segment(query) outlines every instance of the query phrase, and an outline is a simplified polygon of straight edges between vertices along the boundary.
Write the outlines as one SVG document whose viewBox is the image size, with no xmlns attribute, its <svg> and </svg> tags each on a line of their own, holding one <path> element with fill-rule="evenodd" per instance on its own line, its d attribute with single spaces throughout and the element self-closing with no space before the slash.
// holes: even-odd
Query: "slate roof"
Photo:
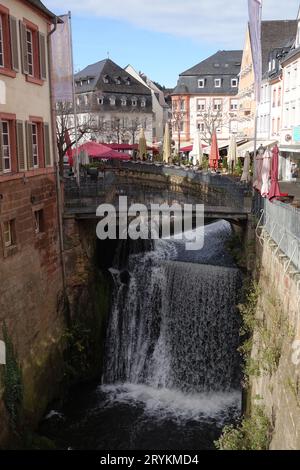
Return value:
<svg viewBox="0 0 300 470">
<path fill-rule="evenodd" d="M 262 21 L 261 33 L 262 39 L 262 68 L 263 76 L 268 70 L 268 66 L 270 53 L 274 50 L 278 48 L 287 47 L 292 47 L 296 37 L 297 29 L 297 20 L 275 20 L 271 21 Z"/>
<path fill-rule="evenodd" d="M 235 75 L 239 74 L 243 52 L 244 51 L 238 50 L 232 51 L 219 51 L 213 55 L 206 59 L 184 72 L 179 75 L 181 76 L 216 75 Z"/>
<path fill-rule="evenodd" d="M 75 82 L 84 81 L 81 87 L 76 86 L 76 93 L 84 93 L 98 90 L 104 93 L 115 93 L 127 95 L 130 94 L 137 95 L 141 94 L 151 96 L 151 92 L 148 87 L 144 85 L 129 74 L 123 69 L 111 60 L 110 59 L 106 59 L 90 65 L 75 75 Z M 107 76 L 109 83 L 104 83 L 104 77 Z M 117 85 L 116 80 L 116 79 L 120 78 L 121 83 Z M 127 84 L 128 77 L 130 80 L 130 85 Z"/>
<path fill-rule="evenodd" d="M 40 0 L 28 0 L 26 1 L 40 10 L 48 16 L 53 20 L 54 20 L 57 18 L 55 14 L 50 11 Z"/>
<path fill-rule="evenodd" d="M 181 94 L 214 95 L 236 95 L 238 91 L 238 87 L 231 87 L 231 79 L 237 78 L 240 71 L 243 51 L 219 51 L 186 71 L 180 74 L 177 85 L 172 94 L 174 95 Z M 222 78 L 222 83 L 220 88 L 216 88 L 214 84 L 214 78 Z M 205 88 L 198 88 L 198 79 L 205 78 Z"/>
</svg>

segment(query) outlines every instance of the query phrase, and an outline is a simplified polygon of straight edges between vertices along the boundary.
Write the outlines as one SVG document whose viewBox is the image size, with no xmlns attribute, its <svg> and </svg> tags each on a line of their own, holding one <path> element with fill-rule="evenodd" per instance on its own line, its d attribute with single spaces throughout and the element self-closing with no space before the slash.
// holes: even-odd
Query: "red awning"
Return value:
<svg viewBox="0 0 300 470">
<path fill-rule="evenodd" d="M 127 154 L 118 152 L 112 149 L 110 146 L 93 142 L 84 142 L 78 149 L 78 153 L 85 152 L 90 158 L 111 159 L 118 159 L 122 160 L 127 159 L 127 160 L 131 159 L 131 156 Z M 76 149 L 73 149 L 73 157 L 76 153 Z"/>
<path fill-rule="evenodd" d="M 122 143 L 120 144 L 106 144 L 111 148 L 114 150 L 138 150 L 138 144 L 130 144 Z M 157 149 L 154 147 L 147 146 L 147 150 L 152 151 L 153 151 L 154 154 L 159 153 L 158 149 Z"/>
<path fill-rule="evenodd" d="M 193 149 L 193 145 L 191 145 L 184 147 L 180 148 L 180 151 L 183 152 L 191 152 Z M 202 147 L 203 149 L 207 147 L 207 145 L 203 145 L 202 143 Z"/>
</svg>

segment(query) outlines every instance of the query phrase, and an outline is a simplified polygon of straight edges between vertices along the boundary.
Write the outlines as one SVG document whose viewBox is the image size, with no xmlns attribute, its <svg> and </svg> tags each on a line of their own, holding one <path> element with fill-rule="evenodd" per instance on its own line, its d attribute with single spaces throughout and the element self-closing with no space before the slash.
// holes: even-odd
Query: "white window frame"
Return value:
<svg viewBox="0 0 300 470">
<path fill-rule="evenodd" d="M 11 151 L 10 130 L 10 125 L 9 121 L 2 121 L 2 141 L 3 161 L 3 173 L 7 173 L 11 172 Z M 6 127 L 6 129 L 4 132 L 4 127 Z M 7 162 L 8 162 L 8 166 L 6 167 Z M 6 141 L 8 143 L 3 143 Z"/>
<path fill-rule="evenodd" d="M 132 99 L 131 101 L 131 105 L 134 107 L 138 106 L 137 105 L 137 99 Z"/>
<path fill-rule="evenodd" d="M 205 111 L 206 109 L 206 100 L 204 99 L 198 99 L 197 102 L 197 112 Z"/>
<path fill-rule="evenodd" d="M 213 103 L 213 107 L 214 111 L 222 111 L 222 99 L 214 99 Z"/>
<path fill-rule="evenodd" d="M 198 88 L 204 88 L 205 86 L 205 79 L 198 79 Z"/>
<path fill-rule="evenodd" d="M 218 79 L 214 79 L 214 87 L 217 88 L 221 88 L 221 84 L 222 82 L 220 78 L 216 78 Z"/>
<path fill-rule="evenodd" d="M 236 99 L 231 99 L 230 102 L 230 110 L 233 111 L 237 111 L 238 109 L 238 100 Z"/>
<path fill-rule="evenodd" d="M 33 163 L 33 167 L 35 168 L 39 168 L 39 141 L 38 126 L 36 123 L 32 123 L 32 127 L 31 125 L 32 131 L 32 149 Z"/>
<path fill-rule="evenodd" d="M 233 88 L 237 88 L 238 86 L 238 79 L 236 78 L 232 78 L 231 81 L 231 87 Z"/>
<path fill-rule="evenodd" d="M 115 106 L 116 104 L 116 98 L 113 96 L 109 98 L 110 100 L 110 104 L 111 106 Z"/>
<path fill-rule="evenodd" d="M 5 67 L 4 47 L 3 30 L 3 19 L 1 13 L 0 15 L 0 67 L 3 68 Z"/>
<path fill-rule="evenodd" d="M 121 106 L 126 106 L 127 104 L 127 99 L 126 98 L 122 98 L 121 101 Z"/>
<path fill-rule="evenodd" d="M 146 107 L 146 101 L 147 100 L 143 99 L 141 101 L 141 107 Z"/>
<path fill-rule="evenodd" d="M 99 105 L 103 105 L 104 103 L 104 101 L 103 97 L 99 97 L 98 99 L 98 103 Z"/>
<path fill-rule="evenodd" d="M 197 129 L 201 132 L 205 132 L 205 124 L 202 122 L 197 122 Z"/>
<path fill-rule="evenodd" d="M 28 27 L 26 30 L 26 43 L 28 62 L 28 75 L 32 77 L 34 77 L 34 59 L 33 40 L 33 32 Z M 31 39 L 28 39 L 28 35 L 29 37 Z"/>
</svg>

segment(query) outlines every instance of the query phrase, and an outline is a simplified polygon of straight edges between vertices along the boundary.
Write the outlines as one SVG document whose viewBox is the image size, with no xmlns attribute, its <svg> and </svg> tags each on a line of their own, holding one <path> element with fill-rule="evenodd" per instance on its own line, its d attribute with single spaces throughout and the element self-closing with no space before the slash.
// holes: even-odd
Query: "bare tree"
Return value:
<svg viewBox="0 0 300 470">
<path fill-rule="evenodd" d="M 82 123 L 78 123 L 78 116 L 76 123 L 74 116 L 73 105 L 66 102 L 61 102 L 56 104 L 56 129 L 57 143 L 59 158 L 59 164 L 60 174 L 63 175 L 63 167 L 64 157 L 67 153 L 76 143 L 76 136 L 77 138 L 77 144 L 87 135 L 99 132 L 99 128 L 97 120 L 92 114 L 86 114 Z M 76 126 L 77 128 L 77 137 L 76 134 Z"/>
<path fill-rule="evenodd" d="M 214 109 L 211 105 L 207 110 L 203 111 L 200 115 L 201 121 L 204 125 L 204 129 L 200 131 L 201 136 L 202 140 L 206 142 L 210 145 L 212 140 L 212 137 L 218 128 L 224 127 L 226 123 L 226 119 L 224 114 L 221 109 Z"/>
</svg>

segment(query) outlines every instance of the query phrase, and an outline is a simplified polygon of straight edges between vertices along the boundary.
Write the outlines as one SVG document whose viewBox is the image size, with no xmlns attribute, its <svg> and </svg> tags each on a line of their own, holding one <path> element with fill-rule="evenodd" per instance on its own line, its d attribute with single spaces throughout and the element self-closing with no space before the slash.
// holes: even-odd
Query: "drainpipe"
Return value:
<svg viewBox="0 0 300 470">
<path fill-rule="evenodd" d="M 65 293 L 66 285 L 66 272 L 64 256 L 63 222 L 63 200 L 61 188 L 61 184 L 59 168 L 59 163 L 57 151 L 56 130 L 56 105 L 53 94 L 52 82 L 52 71 L 51 36 L 57 29 L 58 20 L 56 16 L 55 19 L 54 28 L 48 33 L 47 38 L 48 62 L 49 90 L 50 89 L 51 117 L 52 139 L 52 143 L 54 159 L 54 162 L 56 177 L 57 210 L 59 233 L 60 254 L 62 270 L 63 286 Z"/>
</svg>

